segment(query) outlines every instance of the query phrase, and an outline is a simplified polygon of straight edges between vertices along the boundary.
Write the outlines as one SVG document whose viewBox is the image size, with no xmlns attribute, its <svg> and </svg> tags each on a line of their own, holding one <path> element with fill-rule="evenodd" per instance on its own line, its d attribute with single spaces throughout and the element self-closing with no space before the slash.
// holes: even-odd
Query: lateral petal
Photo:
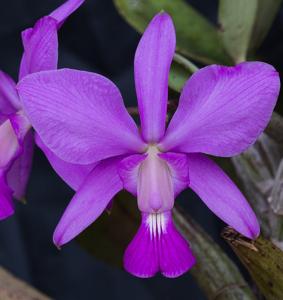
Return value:
<svg viewBox="0 0 283 300">
<path fill-rule="evenodd" d="M 226 67 L 214 65 L 206 67 L 195 73 L 188 81 L 185 85 L 180 98 L 179 106 L 170 123 L 165 136 L 159 146 L 163 151 L 192 152 L 199 152 L 219 156 L 229 157 L 240 153 L 254 143 L 257 138 L 268 124 L 278 96 L 280 87 L 280 82 L 278 74 L 272 66 L 265 63 L 257 62 L 246 62 L 233 67 Z"/>
<path fill-rule="evenodd" d="M 109 80 L 98 74 L 67 69 L 49 71 L 32 74 L 24 78 L 18 85 L 19 92 L 26 114 L 45 145 L 62 160 L 73 163 L 90 164 L 109 157 L 140 152 L 145 149 L 145 145 L 140 136 L 136 125 L 123 104 L 122 97 L 117 87 Z"/>
</svg>

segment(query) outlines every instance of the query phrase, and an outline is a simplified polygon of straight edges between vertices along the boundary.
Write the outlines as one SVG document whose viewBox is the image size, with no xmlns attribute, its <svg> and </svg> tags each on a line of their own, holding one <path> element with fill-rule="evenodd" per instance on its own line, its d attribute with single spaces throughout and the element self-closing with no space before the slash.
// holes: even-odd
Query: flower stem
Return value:
<svg viewBox="0 0 283 300">
<path fill-rule="evenodd" d="M 182 66 L 186 69 L 193 73 L 197 71 L 198 71 L 199 68 L 194 64 L 186 58 L 183 56 L 177 53 L 174 54 L 174 59 L 178 64 Z"/>
</svg>

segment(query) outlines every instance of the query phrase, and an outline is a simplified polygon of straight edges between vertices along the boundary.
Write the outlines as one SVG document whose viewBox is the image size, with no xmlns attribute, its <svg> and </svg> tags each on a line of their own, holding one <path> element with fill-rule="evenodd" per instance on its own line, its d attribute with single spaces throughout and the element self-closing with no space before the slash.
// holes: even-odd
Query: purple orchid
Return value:
<svg viewBox="0 0 283 300">
<path fill-rule="evenodd" d="M 15 82 L 6 74 L 0 71 L 0 142 L 1 146 L 0 153 L 0 219 L 4 219 L 13 214 L 14 210 L 13 197 L 20 200 L 24 197 L 27 183 L 31 167 L 34 142 L 30 124 L 23 112 L 21 103 L 16 88 Z M 32 73 L 45 70 L 57 69 L 58 51 L 58 42 L 57 31 L 68 16 L 82 4 L 85 0 L 69 0 L 49 15 L 42 18 L 36 22 L 35 26 L 22 32 L 22 40 L 24 49 L 19 72 L 19 80 Z"/>
<path fill-rule="evenodd" d="M 192 267 L 195 260 L 187 243 L 174 226 L 171 212 L 175 199 L 180 192 L 189 187 L 195 191 L 210 209 L 220 218 L 248 238 L 257 238 L 260 230 L 256 217 L 243 195 L 222 170 L 204 154 L 227 157 L 239 154 L 252 145 L 268 123 L 278 96 L 280 84 L 278 74 L 271 65 L 259 62 L 246 62 L 233 67 L 227 67 L 214 65 L 206 67 L 195 73 L 184 86 L 176 112 L 166 130 L 166 118 L 169 71 L 175 49 L 175 31 L 171 18 L 165 13 L 159 13 L 151 22 L 142 36 L 135 55 L 135 81 L 141 125 L 141 133 L 124 106 L 120 91 L 109 79 L 97 74 L 69 69 L 41 72 L 27 76 L 19 83 L 18 88 L 25 111 L 38 134 L 38 143 L 44 151 L 55 169 L 67 183 L 77 191 L 64 213 L 54 233 L 54 241 L 59 247 L 71 240 L 100 216 L 116 193 L 124 188 L 136 196 L 142 216 L 141 226 L 125 252 L 124 265 L 127 271 L 139 277 L 151 277 L 159 271 L 166 277 L 177 277 Z"/>
</svg>

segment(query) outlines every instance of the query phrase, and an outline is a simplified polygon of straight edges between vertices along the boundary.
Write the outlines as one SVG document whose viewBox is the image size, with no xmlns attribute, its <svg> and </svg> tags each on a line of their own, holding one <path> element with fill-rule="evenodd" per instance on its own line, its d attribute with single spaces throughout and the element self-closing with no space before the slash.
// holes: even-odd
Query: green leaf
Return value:
<svg viewBox="0 0 283 300">
<path fill-rule="evenodd" d="M 250 46 L 251 50 L 254 50 L 259 47 L 266 36 L 270 28 L 279 9 L 282 2 L 282 0 L 258 0 L 258 5 L 256 17 L 251 38 Z"/>
<path fill-rule="evenodd" d="M 235 1 L 227 0 L 220 0 L 219 5 L 219 16 L 218 16 L 220 28 L 221 35 L 224 46 L 229 54 L 233 59 L 235 63 L 238 63 L 246 60 L 246 58 L 249 47 L 251 36 L 256 17 L 258 5 L 258 0 L 239 0 Z"/>
<path fill-rule="evenodd" d="M 267 300 L 277 300 L 282 299 L 283 293 L 283 252 L 271 242 L 261 237 L 254 241 L 252 241 L 240 235 L 234 230 L 230 228 L 226 228 L 223 233 L 224 238 L 232 248 L 245 266 L 256 283 L 258 287 Z"/>
<path fill-rule="evenodd" d="M 182 56 L 176 53 L 172 64 L 170 69 L 169 80 L 169 87 L 175 91 L 180 93 L 185 83 L 189 78 L 198 68 L 192 63 L 188 60 Z"/>
<path fill-rule="evenodd" d="M 197 264 L 192 268 L 191 272 L 208 299 L 227 300 L 254 300 L 256 299 L 247 283 L 239 271 L 236 265 L 232 262 L 221 248 L 206 234 L 202 228 L 181 210 L 178 208 L 174 210 L 174 219 L 178 228 L 183 235 L 189 242 L 192 249 L 197 259 Z"/>
<path fill-rule="evenodd" d="M 217 63 L 229 64 L 232 61 L 225 51 L 216 28 L 207 20 L 193 8 L 183 0 L 158 0 L 145 0 L 141 1 L 135 0 L 114 0 L 115 5 L 122 16 L 137 30 L 142 33 L 154 15 L 163 10 L 170 14 L 174 21 L 177 37 L 177 52 L 206 64 Z"/>
<path fill-rule="evenodd" d="M 233 59 L 235 63 L 245 61 L 249 51 L 253 52 L 259 47 L 266 36 L 279 9 L 282 0 L 239 0 L 235 1 L 227 0 L 220 0 L 219 7 L 219 22 L 222 41 L 227 52 Z"/>
</svg>

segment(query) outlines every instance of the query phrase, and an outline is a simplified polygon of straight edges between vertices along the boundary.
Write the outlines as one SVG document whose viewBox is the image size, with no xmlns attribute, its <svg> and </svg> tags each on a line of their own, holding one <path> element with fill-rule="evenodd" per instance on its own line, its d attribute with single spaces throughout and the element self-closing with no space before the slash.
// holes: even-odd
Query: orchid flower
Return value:
<svg viewBox="0 0 283 300">
<path fill-rule="evenodd" d="M 243 195 L 228 177 L 206 154 L 227 157 L 239 154 L 252 145 L 268 123 L 277 99 L 280 84 L 278 74 L 271 65 L 259 62 L 248 62 L 232 67 L 214 65 L 203 68 L 191 76 L 183 88 L 177 110 L 166 130 L 166 118 L 169 68 L 174 55 L 176 39 L 174 26 L 169 14 L 161 13 L 154 17 L 142 36 L 136 51 L 134 63 L 136 89 L 141 127 L 140 131 L 123 104 L 122 97 L 117 87 L 108 79 L 98 74 L 68 69 L 41 72 L 27 76 L 17 86 L 25 111 L 38 134 L 38 143 L 45 152 L 57 172 L 75 189 L 76 193 L 64 213 L 54 233 L 54 243 L 60 246 L 70 241 L 100 216 L 112 199 L 120 190 L 125 189 L 137 197 L 138 206 L 142 217 L 140 228 L 125 252 L 123 265 L 127 271 L 139 277 L 151 277 L 160 271 L 165 277 L 178 277 L 194 265 L 195 259 L 186 241 L 175 228 L 171 213 L 175 199 L 180 192 L 189 187 L 197 193 L 211 211 L 228 224 L 247 237 L 253 239 L 259 235 L 260 228 L 255 215 Z"/>
<path fill-rule="evenodd" d="M 4 219 L 13 214 L 14 210 L 13 197 L 20 200 L 24 197 L 32 162 L 34 141 L 31 129 L 31 125 L 23 112 L 20 100 L 16 90 L 16 85 L 12 78 L 0 70 L 0 176 L 0 219 Z M 58 51 L 58 42 L 57 31 L 68 16 L 78 8 L 85 0 L 69 0 L 50 14 L 38 20 L 33 28 L 29 28 L 22 32 L 22 40 L 24 49 L 19 72 L 19 80 L 32 73 L 45 70 L 57 69 Z"/>
</svg>

